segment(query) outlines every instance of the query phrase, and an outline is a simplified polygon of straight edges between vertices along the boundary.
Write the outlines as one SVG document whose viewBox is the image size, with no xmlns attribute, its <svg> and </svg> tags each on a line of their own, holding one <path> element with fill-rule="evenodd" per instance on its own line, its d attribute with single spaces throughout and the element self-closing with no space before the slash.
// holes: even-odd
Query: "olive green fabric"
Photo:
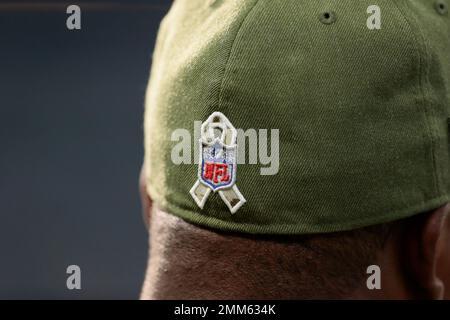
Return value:
<svg viewBox="0 0 450 320">
<path fill-rule="evenodd" d="M 450 20 L 445 8 L 449 0 L 438 6 L 434 0 L 219 0 L 176 0 L 161 24 L 153 57 L 152 69 L 146 100 L 145 125 L 145 164 L 148 174 L 148 191 L 157 206 L 192 223 L 216 229 L 247 233 L 286 234 L 322 233 L 351 229 L 395 220 L 438 207 L 449 200 L 449 160 L 448 119 L 450 104 Z M 170 140 L 173 130 L 183 128 L 193 133 L 195 121 L 205 121 L 213 111 L 222 111 L 236 128 L 279 129 L 279 172 L 275 175 L 260 175 L 261 164 L 239 164 L 237 170 L 237 185 L 247 201 L 233 216 L 217 193 L 212 193 L 202 210 L 198 207 L 188 192 L 197 179 L 198 164 L 175 165 L 171 160 L 171 150 L 179 142 Z M 370 30 L 367 26 L 367 7 L 375 4 L 381 8 L 381 30 Z M 328 24 L 324 16 L 328 11 L 335 20 Z"/>
</svg>

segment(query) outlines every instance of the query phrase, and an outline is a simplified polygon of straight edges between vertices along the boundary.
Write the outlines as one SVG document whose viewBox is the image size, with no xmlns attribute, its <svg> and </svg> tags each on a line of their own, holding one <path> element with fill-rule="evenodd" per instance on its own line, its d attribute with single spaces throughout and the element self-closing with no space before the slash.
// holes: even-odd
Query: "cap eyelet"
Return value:
<svg viewBox="0 0 450 320">
<path fill-rule="evenodd" d="M 327 24 L 328 25 L 334 23 L 336 20 L 336 14 L 332 11 L 325 11 L 319 15 L 319 19 L 323 24 Z"/>
<path fill-rule="evenodd" d="M 441 15 L 446 15 L 448 12 L 448 4 L 443 0 L 436 0 L 434 6 L 436 11 Z"/>
</svg>

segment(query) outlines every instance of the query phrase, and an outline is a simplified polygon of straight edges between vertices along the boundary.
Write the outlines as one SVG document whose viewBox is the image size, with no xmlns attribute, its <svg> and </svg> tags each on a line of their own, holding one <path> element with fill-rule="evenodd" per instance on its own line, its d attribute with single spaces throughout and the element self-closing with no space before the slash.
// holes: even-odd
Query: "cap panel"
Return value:
<svg viewBox="0 0 450 320">
<path fill-rule="evenodd" d="M 424 1 L 403 1 L 399 2 L 407 11 L 410 18 L 411 24 L 423 43 L 422 50 L 427 59 L 423 59 L 422 66 L 423 71 L 421 71 L 424 94 L 424 112 L 427 114 L 431 139 L 432 139 L 435 169 L 437 184 L 440 193 L 445 194 L 449 192 L 449 160 L 448 119 L 450 108 L 450 41 L 450 21 L 448 13 L 443 14 L 439 10 L 438 4 L 443 4 L 448 6 L 448 0 L 426 0 Z"/>
<path fill-rule="evenodd" d="M 251 27 L 239 33 L 224 81 L 222 104 L 226 106 L 229 118 L 242 128 L 280 128 L 280 172 L 274 176 L 261 176 L 255 166 L 245 165 L 239 167 L 240 188 L 247 198 L 246 207 L 250 213 L 259 210 L 275 212 L 277 221 L 284 224 L 300 224 L 323 228 L 318 231 L 329 231 L 330 226 L 344 229 L 375 218 L 382 212 L 392 212 L 391 219 L 398 219 L 396 212 L 409 206 L 424 203 L 437 196 L 434 179 L 432 151 L 423 105 L 419 66 L 420 54 L 414 33 L 401 11 L 389 1 L 378 2 L 383 11 L 383 28 L 379 31 L 367 30 L 365 12 L 371 1 L 356 1 L 325 2 L 321 5 L 312 1 L 280 1 L 263 1 L 254 11 L 257 15 Z M 324 25 L 317 17 L 327 10 L 336 13 L 336 23 Z M 269 215 L 264 223 L 274 223 L 274 218 Z"/>
<path fill-rule="evenodd" d="M 146 98 L 145 133 L 146 166 L 148 170 L 148 185 L 149 193 L 156 203 L 166 209 L 170 203 L 181 209 L 171 210 L 175 213 L 184 209 L 196 215 L 198 208 L 188 193 L 197 176 L 197 165 L 192 162 L 197 151 L 193 141 L 199 139 L 198 135 L 194 135 L 194 121 L 204 121 L 211 113 L 217 109 L 219 90 L 234 39 L 244 20 L 257 1 L 253 0 L 246 1 L 236 0 L 218 1 L 210 6 L 210 1 L 198 0 L 177 0 L 166 17 L 158 38 L 156 49 L 157 54 L 155 58 Z M 180 133 L 186 132 L 192 146 L 187 156 L 191 164 L 174 164 L 171 156 L 175 145 L 181 141 Z M 215 195 L 209 202 L 216 202 L 221 207 L 224 203 Z M 224 206 L 223 215 L 229 215 Z"/>
</svg>

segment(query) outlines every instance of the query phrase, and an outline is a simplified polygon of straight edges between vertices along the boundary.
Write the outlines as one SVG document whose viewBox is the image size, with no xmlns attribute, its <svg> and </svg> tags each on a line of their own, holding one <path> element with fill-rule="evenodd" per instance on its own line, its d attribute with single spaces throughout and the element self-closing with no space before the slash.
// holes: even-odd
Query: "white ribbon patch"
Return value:
<svg viewBox="0 0 450 320">
<path fill-rule="evenodd" d="M 190 193 L 199 207 L 202 209 L 211 191 L 217 191 L 233 215 L 246 201 L 235 184 L 236 180 L 237 158 L 237 131 L 226 117 L 220 112 L 213 112 L 201 126 L 201 136 L 199 146 L 200 157 L 198 175 L 198 179 L 190 191 Z"/>
</svg>

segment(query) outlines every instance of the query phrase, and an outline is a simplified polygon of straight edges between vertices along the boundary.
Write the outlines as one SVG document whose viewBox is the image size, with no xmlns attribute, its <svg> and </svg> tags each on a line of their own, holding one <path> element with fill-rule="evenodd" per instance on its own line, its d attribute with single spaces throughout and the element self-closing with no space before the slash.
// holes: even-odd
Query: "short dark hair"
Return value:
<svg viewBox="0 0 450 320">
<path fill-rule="evenodd" d="M 367 267 L 378 263 L 378 254 L 383 247 L 396 222 L 383 224 L 347 231 L 324 234 L 290 236 L 248 235 L 208 230 L 188 223 L 172 215 L 165 215 L 163 219 L 154 219 L 152 242 L 155 250 L 165 255 L 166 266 L 174 268 L 170 274 L 172 283 L 195 283 L 201 278 L 204 288 L 208 287 L 212 296 L 235 295 L 221 291 L 221 287 L 239 287 L 240 283 L 231 283 L 241 281 L 253 292 L 257 293 L 256 299 L 277 298 L 293 299 L 298 298 L 339 298 L 348 296 L 356 289 L 366 285 Z M 197 270 L 193 274 L 190 270 Z"/>
<path fill-rule="evenodd" d="M 277 238 L 273 240 L 286 244 L 287 251 L 286 260 L 278 258 L 280 269 L 287 270 L 297 274 L 300 281 L 299 286 L 302 286 L 303 297 L 317 297 L 344 296 L 349 294 L 354 290 L 364 285 L 368 276 L 366 272 L 369 266 L 378 263 L 377 255 L 384 246 L 387 238 L 393 227 L 393 223 L 386 223 L 348 231 L 304 236 L 291 236 L 284 239 Z"/>
</svg>

